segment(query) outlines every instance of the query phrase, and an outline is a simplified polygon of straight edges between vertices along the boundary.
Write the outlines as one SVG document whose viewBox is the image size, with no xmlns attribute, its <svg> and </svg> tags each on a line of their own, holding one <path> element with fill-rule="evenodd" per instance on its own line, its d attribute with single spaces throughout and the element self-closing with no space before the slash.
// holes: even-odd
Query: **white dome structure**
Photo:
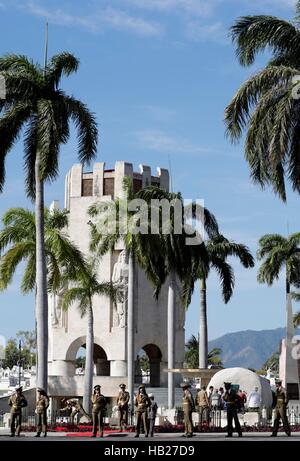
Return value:
<svg viewBox="0 0 300 461">
<path fill-rule="evenodd" d="M 247 369 L 238 367 L 230 368 L 223 369 L 219 371 L 213 376 L 208 385 L 218 389 L 222 386 L 224 389 L 224 382 L 230 382 L 233 384 L 238 384 L 241 390 L 245 391 L 247 395 L 257 387 L 259 392 L 262 397 L 262 406 L 268 407 L 272 407 L 272 393 L 269 381 L 266 379 Z"/>
</svg>

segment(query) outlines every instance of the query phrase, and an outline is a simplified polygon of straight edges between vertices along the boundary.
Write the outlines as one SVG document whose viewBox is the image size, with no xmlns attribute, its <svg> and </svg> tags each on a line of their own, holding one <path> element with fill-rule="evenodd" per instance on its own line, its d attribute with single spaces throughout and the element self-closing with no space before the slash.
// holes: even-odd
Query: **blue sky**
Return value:
<svg viewBox="0 0 300 461">
<path fill-rule="evenodd" d="M 238 65 L 233 47 L 228 37 L 228 28 L 238 16 L 249 14 L 271 14 L 291 19 L 293 12 L 294 0 L 116 0 L 54 1 L 0 0 L 0 55 L 10 52 L 25 54 L 42 63 L 45 19 L 49 20 L 49 55 L 66 50 L 80 58 L 81 63 L 78 73 L 62 83 L 64 89 L 84 101 L 97 116 L 100 132 L 98 160 L 112 167 L 116 160 L 126 160 L 132 162 L 137 170 L 139 163 L 149 164 L 155 172 L 156 166 L 168 167 L 171 162 L 174 189 L 182 192 L 185 198 L 203 198 L 207 208 L 216 215 L 223 233 L 229 238 L 247 244 L 254 253 L 257 248 L 257 240 L 262 234 L 277 232 L 283 234 L 300 230 L 299 197 L 290 191 L 286 206 L 269 191 L 262 191 L 250 182 L 248 167 L 243 156 L 243 145 L 232 146 L 224 135 L 223 112 L 234 93 L 245 78 L 262 66 L 266 59 L 262 55 L 251 69 L 243 69 Z M 285 321 L 284 284 L 282 279 L 271 288 L 258 285 L 256 281 L 257 267 L 252 270 L 245 270 L 235 263 L 236 287 L 233 298 L 227 306 L 223 304 L 217 278 L 211 273 L 208 284 L 208 307 L 209 337 L 213 339 L 227 332 L 249 329 L 267 329 L 282 326 Z M 33 329 L 34 297 L 19 295 L 19 273 L 8 291 L 0 295 L 0 333 L 8 338 L 18 330 Z M 18 143 L 9 156 L 7 164 L 7 180 L 4 192 L 0 197 L 0 215 L 11 206 L 31 206 L 24 193 L 24 180 L 22 160 L 22 144 Z M 69 144 L 61 150 L 60 178 L 46 188 L 46 203 L 58 198 L 63 203 L 65 174 L 76 160 L 76 138 L 72 137 Z M 198 334 L 198 287 L 187 315 L 186 334 Z"/>
</svg>

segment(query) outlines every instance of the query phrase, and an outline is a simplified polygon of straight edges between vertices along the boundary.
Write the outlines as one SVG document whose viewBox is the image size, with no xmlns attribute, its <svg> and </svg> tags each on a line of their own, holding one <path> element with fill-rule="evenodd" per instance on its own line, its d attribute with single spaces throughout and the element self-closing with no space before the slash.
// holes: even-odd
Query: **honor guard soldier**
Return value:
<svg viewBox="0 0 300 461">
<path fill-rule="evenodd" d="M 40 437 L 41 433 L 43 432 L 45 438 L 47 435 L 47 409 L 49 406 L 49 399 L 46 393 L 43 389 L 39 388 L 38 387 L 37 392 L 36 409 L 37 429 L 37 433 L 35 437 Z"/>
<path fill-rule="evenodd" d="M 149 394 L 150 402 L 151 402 L 150 406 L 148 410 L 148 417 L 149 433 L 150 437 L 153 437 L 154 435 L 154 429 L 156 416 L 158 408 L 157 404 L 154 400 L 154 396 L 153 394 Z"/>
<path fill-rule="evenodd" d="M 138 393 L 135 398 L 136 415 L 137 419 L 136 424 L 136 433 L 135 438 L 139 437 L 141 429 L 141 424 L 143 421 L 143 426 L 145 434 L 145 437 L 148 437 L 148 429 L 147 412 L 148 408 L 151 404 L 151 402 L 146 392 L 144 384 L 141 384 L 138 389 Z"/>
<path fill-rule="evenodd" d="M 76 415 L 81 414 L 84 416 L 91 422 L 91 418 L 86 412 L 82 406 L 79 400 L 75 398 L 71 399 L 64 398 L 60 401 L 66 406 L 59 410 L 60 412 L 71 411 L 71 416 L 70 414 L 72 424 L 74 424 L 74 422 Z"/>
<path fill-rule="evenodd" d="M 11 437 L 14 437 L 15 435 L 20 436 L 22 417 L 22 408 L 23 408 L 27 406 L 27 401 L 22 393 L 22 387 L 20 386 L 15 389 L 15 393 L 9 398 L 8 403 L 8 404 L 11 408 L 10 415 L 11 413 L 11 423 L 10 427 L 11 431 Z"/>
<path fill-rule="evenodd" d="M 271 437 L 276 437 L 279 428 L 280 420 L 281 418 L 284 430 L 288 436 L 291 436 L 291 431 L 287 417 L 286 413 L 288 401 L 286 390 L 282 386 L 282 382 L 279 380 L 275 382 L 276 387 L 275 396 L 275 416 L 273 429 Z"/>
<path fill-rule="evenodd" d="M 129 392 L 125 390 L 127 389 L 125 384 L 120 384 L 120 389 L 119 393 L 117 397 L 117 402 L 119 417 L 119 423 L 120 429 L 122 432 L 124 426 L 125 430 L 126 429 L 128 422 L 128 411 L 129 407 L 128 406 L 130 398 Z"/>
<path fill-rule="evenodd" d="M 100 437 L 103 437 L 103 430 L 104 432 L 103 423 L 104 413 L 106 405 L 106 401 L 105 397 L 101 394 L 101 387 L 100 385 L 96 385 L 95 387 L 94 385 L 94 392 L 91 398 L 92 404 L 92 410 L 93 430 L 91 438 L 92 437 L 96 437 L 97 434 L 98 424 L 99 426 Z"/>
<path fill-rule="evenodd" d="M 181 387 L 183 391 L 183 396 L 182 401 L 183 405 L 184 419 L 185 432 L 184 436 L 187 437 L 192 437 L 193 435 L 193 428 L 192 413 L 195 409 L 195 405 L 193 397 L 189 389 L 190 387 L 191 386 L 187 383 L 183 383 L 182 382 Z"/>
<path fill-rule="evenodd" d="M 225 394 L 223 398 L 224 402 L 226 402 L 227 412 L 227 433 L 228 431 L 227 437 L 232 437 L 233 431 L 233 419 L 235 424 L 235 431 L 238 432 L 239 437 L 242 437 L 242 430 L 239 421 L 237 412 L 239 400 L 236 391 L 232 387 L 230 382 L 224 382 L 225 390 Z"/>
</svg>

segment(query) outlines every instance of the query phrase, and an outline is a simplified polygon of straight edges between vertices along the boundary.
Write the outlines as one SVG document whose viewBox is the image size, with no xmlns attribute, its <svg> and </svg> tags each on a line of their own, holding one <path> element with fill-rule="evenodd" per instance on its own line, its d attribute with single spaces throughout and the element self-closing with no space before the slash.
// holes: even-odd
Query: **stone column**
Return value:
<svg viewBox="0 0 300 461">
<path fill-rule="evenodd" d="M 82 177 L 83 169 L 82 164 L 75 164 L 72 168 L 70 174 L 70 187 L 69 189 L 70 197 L 81 197 L 82 193 Z"/>
<path fill-rule="evenodd" d="M 75 375 L 76 364 L 75 361 L 59 360 L 53 360 L 51 363 L 51 375 L 54 376 L 67 376 L 71 377 Z"/>
<path fill-rule="evenodd" d="M 142 187 L 144 188 L 150 186 L 151 186 L 151 168 L 148 166 L 141 164 L 139 166 L 142 177 Z"/>
<path fill-rule="evenodd" d="M 134 270 L 135 266 L 133 257 L 130 253 L 128 258 L 129 264 L 128 294 L 128 301 L 127 334 L 127 366 L 128 386 L 128 390 L 130 397 L 131 402 L 133 402 L 134 392 L 134 334 L 135 336 L 134 327 Z"/>
<path fill-rule="evenodd" d="M 104 171 L 105 163 L 103 162 L 98 162 L 100 163 L 95 163 L 93 169 L 93 196 L 98 197 L 102 197 L 103 195 L 103 191 Z"/>
<path fill-rule="evenodd" d="M 123 184 L 123 180 L 124 176 L 128 176 L 132 178 L 133 176 L 133 167 L 131 163 L 129 163 L 122 161 L 117 161 L 115 164 L 115 170 L 114 191 L 114 196 L 115 198 L 120 197 L 124 197 Z"/>
<path fill-rule="evenodd" d="M 289 292 L 287 295 L 287 305 L 286 309 L 287 321 L 286 340 L 285 361 L 285 381 L 283 384 L 288 392 L 290 394 L 291 388 L 294 388 L 293 393 L 296 393 L 293 399 L 291 394 L 289 396 L 290 400 L 299 400 L 299 383 L 298 366 L 298 362 L 292 355 L 292 351 L 293 345 L 292 341 L 295 333 L 294 332 L 293 316 L 291 299 L 291 295 Z M 298 399 L 295 397 L 298 392 Z"/>
<path fill-rule="evenodd" d="M 126 377 L 127 375 L 127 362 L 124 360 L 113 360 L 111 361 L 110 362 L 110 367 L 111 365 L 110 374 L 111 376 L 115 376 Z"/>
<path fill-rule="evenodd" d="M 167 190 L 165 191 L 169 191 L 169 181 L 170 183 L 169 173 L 167 169 L 164 169 L 159 167 L 157 168 L 158 176 L 160 179 L 160 186 L 161 188 Z"/>
<path fill-rule="evenodd" d="M 168 324 L 167 328 L 168 334 L 168 370 L 173 369 L 175 364 L 175 276 L 174 271 L 171 271 L 169 282 L 168 305 Z M 173 410 L 175 402 L 174 379 L 174 373 L 170 371 L 168 373 L 168 408 Z"/>
</svg>

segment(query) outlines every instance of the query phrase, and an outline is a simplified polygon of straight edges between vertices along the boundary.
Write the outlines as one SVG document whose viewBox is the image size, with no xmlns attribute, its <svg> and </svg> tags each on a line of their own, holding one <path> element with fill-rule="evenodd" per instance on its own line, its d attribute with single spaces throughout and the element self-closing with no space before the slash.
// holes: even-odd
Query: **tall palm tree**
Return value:
<svg viewBox="0 0 300 461">
<path fill-rule="evenodd" d="M 199 336 L 199 368 L 207 368 L 208 364 L 208 336 L 207 313 L 207 280 L 211 269 L 215 269 L 219 276 L 221 284 L 223 298 L 225 303 L 228 303 L 233 293 L 234 285 L 234 275 L 233 270 L 226 260 L 230 256 L 234 256 L 238 258 L 240 262 L 246 269 L 254 266 L 254 260 L 249 250 L 245 245 L 236 243 L 227 239 L 220 234 L 208 240 L 205 244 L 209 260 L 209 265 L 205 267 L 200 260 L 195 259 L 193 265 L 192 269 L 184 283 L 185 301 L 188 306 L 194 289 L 195 283 L 198 279 L 200 282 L 200 313 Z"/>
<path fill-rule="evenodd" d="M 163 216 L 160 209 L 160 219 L 159 228 L 157 229 L 158 235 L 147 235 L 147 248 L 142 251 L 144 258 L 147 273 L 150 278 L 156 287 L 157 295 L 163 285 L 167 280 L 168 286 L 168 369 L 173 369 L 175 366 L 175 343 L 176 339 L 175 330 L 176 297 L 177 285 L 177 281 L 182 282 L 188 278 L 192 269 L 193 261 L 197 260 L 204 270 L 207 270 L 208 258 L 207 252 L 203 242 L 200 238 L 197 245 L 190 245 L 187 243 L 188 233 L 187 224 L 185 221 L 184 211 L 185 207 L 181 194 L 179 193 L 168 192 L 155 186 L 150 186 L 136 194 L 141 198 L 147 201 L 151 210 L 157 206 L 154 201 L 160 201 L 165 200 L 175 206 L 170 209 L 169 222 L 163 222 Z M 204 230 L 211 236 L 218 234 L 218 226 L 215 218 L 206 208 L 202 209 Z M 173 408 L 175 403 L 174 386 L 174 376 L 173 372 L 168 372 L 168 404 L 169 408 Z M 197 208 L 196 204 L 193 204 L 191 209 L 193 217 L 198 217 Z M 181 224 L 182 234 L 176 231 L 177 224 Z M 180 211 L 179 218 L 175 210 L 176 204 Z M 196 238 L 197 234 L 191 226 L 190 230 Z M 169 226 L 169 231 L 165 232 L 165 226 Z M 141 240 L 143 246 L 144 239 Z M 149 245 L 149 241 L 154 243 Z"/>
<path fill-rule="evenodd" d="M 185 355 L 188 368 L 198 368 L 199 362 L 199 340 L 193 334 L 186 344 L 186 353 Z M 222 360 L 220 356 L 222 353 L 222 348 L 213 348 L 208 354 L 208 365 L 214 365 L 222 367 Z"/>
<path fill-rule="evenodd" d="M 293 318 L 294 326 L 297 327 L 300 325 L 300 311 L 296 312 L 298 313 L 295 313 Z M 300 301 L 300 293 L 292 291 L 291 294 L 291 299 L 292 299 L 298 302 Z"/>
<path fill-rule="evenodd" d="M 245 156 L 250 168 L 252 179 L 262 186 L 271 185 L 274 191 L 285 201 L 286 197 L 285 176 L 290 181 L 294 190 L 300 192 L 300 166 L 299 155 L 300 151 L 299 134 L 300 121 L 299 112 L 300 102 L 297 93 L 299 86 L 299 80 L 293 78 L 300 74 L 300 60 L 299 56 L 300 42 L 300 0 L 296 4 L 296 14 L 294 21 L 290 22 L 276 17 L 263 15 L 255 16 L 247 16 L 239 18 L 231 28 L 232 39 L 236 47 L 236 53 L 242 67 L 252 65 L 258 53 L 267 49 L 271 51 L 272 56 L 264 68 L 253 75 L 241 86 L 226 109 L 225 114 L 225 121 L 227 128 L 227 132 L 232 141 L 237 141 L 241 138 L 243 131 L 246 131 Z"/>
<path fill-rule="evenodd" d="M 82 102 L 64 93 L 60 87 L 60 81 L 63 76 L 68 76 L 77 71 L 80 62 L 72 54 L 64 52 L 52 57 L 44 70 L 39 64 L 34 63 L 25 56 L 11 54 L 0 58 L 0 72 L 5 77 L 6 91 L 6 99 L 0 101 L 0 191 L 2 191 L 5 180 L 5 161 L 7 155 L 11 150 L 24 129 L 24 159 L 26 174 L 27 192 L 30 197 L 35 199 L 36 239 L 36 311 L 38 363 L 37 374 L 37 385 L 47 390 L 48 360 L 48 312 L 46 259 L 44 237 L 44 180 L 54 180 L 58 174 L 58 160 L 61 145 L 66 143 L 70 136 L 69 122 L 74 121 L 77 130 L 79 143 L 78 150 L 79 160 L 84 163 L 89 161 L 96 155 L 97 135 L 97 129 L 94 116 Z"/>
<path fill-rule="evenodd" d="M 2 216 L 3 227 L 0 233 L 0 272 L 1 290 L 6 289 L 11 282 L 14 275 L 19 265 L 25 262 L 25 268 L 21 283 L 21 290 L 24 294 L 36 290 L 37 283 L 36 276 L 36 236 L 35 213 L 23 208 L 11 208 Z M 44 211 L 45 233 L 45 249 L 48 287 L 49 291 L 56 292 L 60 287 L 61 281 L 66 272 L 73 278 L 77 272 L 82 270 L 85 266 L 85 262 L 80 252 L 65 233 L 64 230 L 67 226 L 68 222 L 68 216 L 67 212 L 58 210 L 50 211 L 46 208 Z"/>
<path fill-rule="evenodd" d="M 88 265 L 86 271 L 78 271 L 76 275 L 71 282 L 71 287 L 65 290 L 62 300 L 62 307 L 65 311 L 75 302 L 82 317 L 86 317 L 87 322 L 86 343 L 85 373 L 83 406 L 88 413 L 90 413 L 91 407 L 90 397 L 92 388 L 94 363 L 93 359 L 94 347 L 94 326 L 93 303 L 93 297 L 96 295 L 103 295 L 111 297 L 115 302 L 117 294 L 117 291 L 111 282 L 99 282 L 97 278 L 97 273 L 95 261 L 91 261 Z M 68 274 L 66 274 L 66 283 L 70 283 L 70 278 Z"/>
<path fill-rule="evenodd" d="M 258 274 L 258 281 L 261 283 L 267 283 L 270 287 L 275 280 L 279 279 L 282 268 L 285 270 L 285 275 L 286 295 L 289 295 L 291 291 L 291 284 L 298 288 L 300 285 L 300 233 L 295 233 L 286 238 L 278 234 L 267 234 L 260 238 L 259 243 L 259 248 L 257 254 L 257 258 L 262 261 Z"/>
</svg>

